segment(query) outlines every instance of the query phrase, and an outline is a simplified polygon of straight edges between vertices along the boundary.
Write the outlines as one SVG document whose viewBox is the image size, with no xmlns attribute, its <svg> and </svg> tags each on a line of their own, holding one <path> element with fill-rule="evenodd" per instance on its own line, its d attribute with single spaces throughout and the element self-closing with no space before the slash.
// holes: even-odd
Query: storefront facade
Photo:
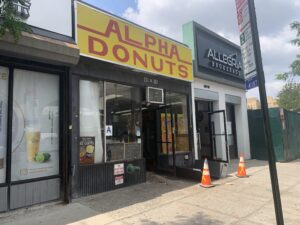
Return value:
<svg viewBox="0 0 300 225">
<path fill-rule="evenodd" d="M 194 118 L 194 143 L 196 151 L 196 158 L 199 159 L 207 158 L 212 161 L 217 161 L 227 163 L 232 159 L 237 159 L 242 152 L 247 160 L 250 158 L 249 136 L 248 125 L 246 99 L 246 92 L 244 84 L 244 79 L 240 47 L 198 24 L 194 22 L 190 22 L 183 26 L 184 38 L 184 42 L 191 48 L 193 53 L 194 75 L 195 77 L 193 85 L 194 107 L 193 106 Z"/>
<path fill-rule="evenodd" d="M 71 88 L 72 104 L 71 108 L 72 130 L 71 144 L 72 154 L 71 164 L 72 170 L 72 194 L 73 198 L 114 189 L 146 181 L 145 170 L 165 172 L 174 174 L 177 166 L 191 166 L 193 162 L 193 153 L 191 83 L 193 79 L 192 68 L 192 58 L 190 49 L 184 45 L 84 3 L 78 1 L 77 8 L 77 41 L 81 55 L 79 63 L 72 70 Z"/>
<path fill-rule="evenodd" d="M 72 28 L 73 1 L 64 1 L 61 9 L 56 11 L 56 18 L 52 16 L 51 6 L 56 4 L 61 5 L 61 1 L 43 1 L 42 6 L 39 0 L 27 1 L 25 6 L 16 5 L 17 9 L 23 10 L 20 17 L 32 27 L 32 33 L 23 33 L 18 42 L 15 43 L 13 37 L 7 34 L 0 40 L 0 200 L 0 212 L 15 209 L 53 200 L 64 200 L 66 196 L 67 164 L 67 110 L 68 101 L 67 96 L 69 70 L 72 65 L 76 64 L 79 58 L 79 51 L 76 46 Z"/>
</svg>

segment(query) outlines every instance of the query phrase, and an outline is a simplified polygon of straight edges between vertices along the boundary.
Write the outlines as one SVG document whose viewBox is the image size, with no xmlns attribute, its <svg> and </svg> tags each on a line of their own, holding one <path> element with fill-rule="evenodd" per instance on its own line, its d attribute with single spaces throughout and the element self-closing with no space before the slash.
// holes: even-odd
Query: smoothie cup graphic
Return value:
<svg viewBox="0 0 300 225">
<path fill-rule="evenodd" d="M 26 130 L 25 134 L 26 140 L 27 159 L 29 162 L 33 162 L 37 153 L 39 152 L 40 145 L 40 141 L 41 133 L 39 129 L 31 127 L 27 127 Z"/>
<path fill-rule="evenodd" d="M 39 152 L 41 135 L 39 116 L 39 101 L 37 97 L 36 89 L 36 85 L 35 80 L 32 84 L 31 88 L 28 87 L 24 97 L 25 103 L 24 109 L 25 111 L 25 136 L 26 144 L 27 158 L 28 162 L 30 162 L 34 161 L 36 154 Z"/>
</svg>

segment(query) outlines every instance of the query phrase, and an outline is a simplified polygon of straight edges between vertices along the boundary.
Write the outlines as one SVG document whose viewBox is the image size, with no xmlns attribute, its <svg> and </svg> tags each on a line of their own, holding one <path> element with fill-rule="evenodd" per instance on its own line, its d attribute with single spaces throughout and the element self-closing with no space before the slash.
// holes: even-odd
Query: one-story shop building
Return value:
<svg viewBox="0 0 300 225">
<path fill-rule="evenodd" d="M 80 49 L 80 59 L 78 64 L 72 68 L 72 97 L 72 167 L 73 171 L 72 182 L 74 186 L 71 196 L 76 197 L 113 189 L 144 181 L 146 169 L 174 173 L 176 165 L 191 166 L 193 157 L 192 150 L 192 136 L 191 83 L 193 79 L 191 50 L 183 44 L 98 9 L 82 2 L 77 3 L 77 42 Z"/>
<path fill-rule="evenodd" d="M 46 21 L 38 19 L 50 12 L 36 0 L 31 0 L 30 16 L 23 18 L 32 28 L 33 34 L 23 34 L 18 44 L 14 44 L 11 36 L 6 36 L 0 40 L 0 136 L 0 212 L 58 199 L 68 203 L 75 198 L 135 184 L 146 181 L 146 171 L 151 171 L 176 175 L 183 168 L 199 167 L 199 161 L 207 156 L 211 162 L 226 164 L 242 150 L 250 158 L 247 137 L 248 133 L 234 124 L 243 124 L 244 130 L 248 130 L 244 112 L 244 89 L 239 47 L 193 23 L 184 28 L 184 44 L 113 15 L 83 2 L 68 0 L 56 3 L 65 5 L 56 10 L 56 17 Z M 223 67 L 212 68 L 211 63 L 221 63 L 220 54 L 226 55 L 227 63 L 224 74 Z M 202 32 L 190 33 L 195 30 L 196 25 Z M 55 5 L 52 1 L 46 1 L 49 7 Z"/>
<path fill-rule="evenodd" d="M 195 158 L 199 159 L 206 157 L 212 161 L 224 162 L 227 163 L 232 159 L 237 159 L 241 153 L 246 159 L 250 159 L 250 154 L 249 133 L 246 100 L 246 94 L 241 53 L 240 47 L 197 23 L 193 21 L 183 25 L 183 41 L 192 49 L 193 59 L 194 82 L 192 84 L 192 89 L 194 101 L 193 116 L 194 114 L 194 137 L 196 153 Z"/>
</svg>

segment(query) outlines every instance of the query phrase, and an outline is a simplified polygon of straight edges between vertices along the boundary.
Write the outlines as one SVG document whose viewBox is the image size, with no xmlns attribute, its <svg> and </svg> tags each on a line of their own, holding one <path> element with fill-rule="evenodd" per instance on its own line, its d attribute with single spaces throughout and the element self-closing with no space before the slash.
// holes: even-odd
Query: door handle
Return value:
<svg viewBox="0 0 300 225">
<path fill-rule="evenodd" d="M 201 137 L 199 131 L 197 134 L 198 144 L 199 150 L 201 150 Z"/>
<path fill-rule="evenodd" d="M 72 171 L 71 171 L 73 178 L 75 175 L 75 171 L 76 173 L 75 168 L 76 168 L 75 165 L 75 163 L 72 167 Z"/>
</svg>

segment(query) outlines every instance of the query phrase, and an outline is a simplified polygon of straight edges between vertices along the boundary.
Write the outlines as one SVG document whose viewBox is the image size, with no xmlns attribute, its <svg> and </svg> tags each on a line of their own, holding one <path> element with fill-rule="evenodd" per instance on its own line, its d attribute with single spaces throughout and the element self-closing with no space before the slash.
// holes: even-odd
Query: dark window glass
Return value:
<svg viewBox="0 0 300 225">
<path fill-rule="evenodd" d="M 141 106 L 140 108 L 141 100 L 141 96 L 140 89 L 134 87 L 113 83 L 106 83 L 106 149 L 107 153 L 106 157 L 107 161 L 115 161 L 119 160 L 141 158 Z"/>
</svg>

